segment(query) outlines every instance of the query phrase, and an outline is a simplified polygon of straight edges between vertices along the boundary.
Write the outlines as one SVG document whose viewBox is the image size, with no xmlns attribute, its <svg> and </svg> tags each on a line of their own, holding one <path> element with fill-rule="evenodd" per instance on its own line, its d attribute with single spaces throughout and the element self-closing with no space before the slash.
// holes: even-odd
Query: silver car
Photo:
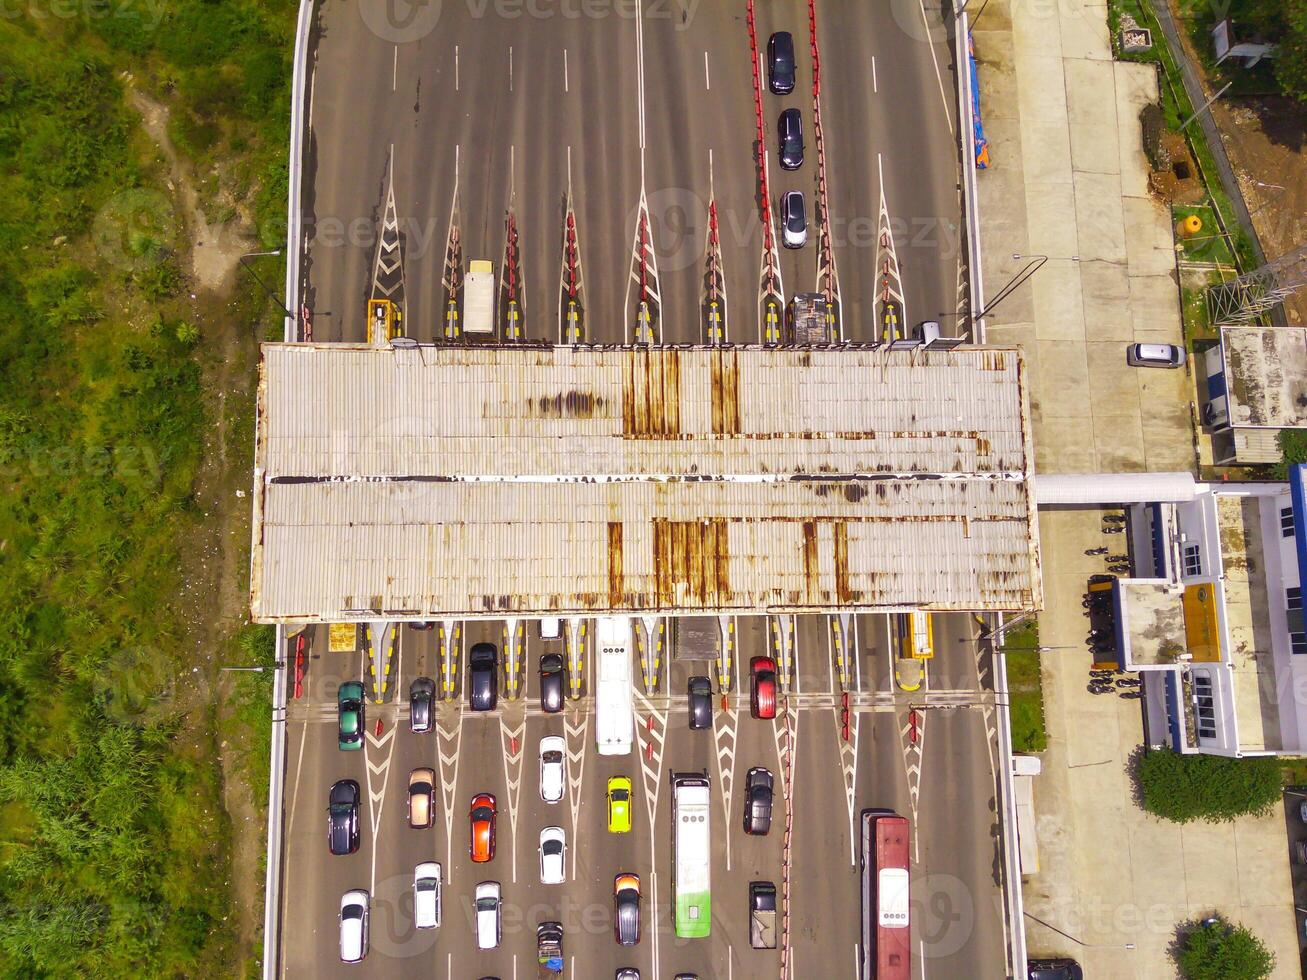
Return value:
<svg viewBox="0 0 1307 980">
<path fill-rule="evenodd" d="M 1163 344 L 1139 343 L 1127 347 L 1127 362 L 1130 366 L 1178 368 L 1185 364 L 1186 356 L 1184 348 L 1175 345 Z"/>
</svg>

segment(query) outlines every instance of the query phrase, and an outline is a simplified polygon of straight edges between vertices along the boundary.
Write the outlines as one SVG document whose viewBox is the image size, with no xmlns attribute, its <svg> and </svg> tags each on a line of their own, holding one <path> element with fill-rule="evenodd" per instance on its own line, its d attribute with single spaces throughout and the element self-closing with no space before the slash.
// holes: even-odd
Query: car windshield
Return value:
<svg viewBox="0 0 1307 980">
<path fill-rule="evenodd" d="M 422 891 L 434 891 L 436 887 L 437 883 L 436 879 L 429 877 L 418 879 L 415 885 L 416 889 Z"/>
<path fill-rule="evenodd" d="M 562 752 L 555 750 L 544 752 L 543 757 L 543 761 L 547 764 L 561 764 L 562 760 Z"/>
<path fill-rule="evenodd" d="M 344 908 L 341 913 L 342 919 L 347 920 L 361 919 L 363 912 L 362 906 L 356 905 L 351 905 Z"/>
<path fill-rule="evenodd" d="M 428 794 L 432 791 L 432 787 L 430 783 L 422 781 L 411 784 L 410 789 L 411 792 L 417 794 Z"/>
<path fill-rule="evenodd" d="M 476 807 L 472 812 L 472 819 L 478 821 L 488 821 L 492 815 L 492 811 L 487 807 Z"/>
<path fill-rule="evenodd" d="M 626 802 L 629 798 L 629 791 L 625 789 L 614 789 L 612 792 L 612 798 L 614 802 Z"/>
<path fill-rule="evenodd" d="M 476 905 L 478 911 L 493 911 L 496 907 L 497 903 L 494 898 L 482 898 L 477 900 Z"/>
<path fill-rule="evenodd" d="M 542 850 L 547 855 L 557 855 L 562 853 L 562 846 L 561 842 L 551 840 L 544 843 Z"/>
</svg>

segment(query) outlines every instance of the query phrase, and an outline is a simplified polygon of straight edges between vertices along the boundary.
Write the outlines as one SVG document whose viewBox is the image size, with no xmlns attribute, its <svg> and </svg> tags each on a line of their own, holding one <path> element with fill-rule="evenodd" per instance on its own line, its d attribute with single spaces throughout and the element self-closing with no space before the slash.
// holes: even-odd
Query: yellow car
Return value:
<svg viewBox="0 0 1307 980">
<path fill-rule="evenodd" d="M 626 833 L 631 831 L 631 807 L 632 781 L 627 777 L 620 776 L 610 778 L 607 783 L 607 811 L 608 831 L 612 833 Z"/>
</svg>

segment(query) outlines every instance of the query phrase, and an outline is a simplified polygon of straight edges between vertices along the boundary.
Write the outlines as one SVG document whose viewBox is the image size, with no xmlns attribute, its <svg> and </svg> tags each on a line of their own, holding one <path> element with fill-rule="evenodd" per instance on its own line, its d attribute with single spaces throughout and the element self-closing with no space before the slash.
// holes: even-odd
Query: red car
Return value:
<svg viewBox="0 0 1307 980">
<path fill-rule="evenodd" d="M 493 859 L 495 851 L 496 801 L 494 795 L 482 793 L 473 797 L 470 810 L 470 825 L 471 829 L 470 852 L 472 861 L 476 863 L 485 863 Z"/>
<path fill-rule="evenodd" d="M 763 656 L 752 657 L 750 664 L 751 687 L 750 696 L 750 708 L 752 717 L 762 719 L 774 719 L 776 714 L 776 666 L 773 659 Z"/>
</svg>

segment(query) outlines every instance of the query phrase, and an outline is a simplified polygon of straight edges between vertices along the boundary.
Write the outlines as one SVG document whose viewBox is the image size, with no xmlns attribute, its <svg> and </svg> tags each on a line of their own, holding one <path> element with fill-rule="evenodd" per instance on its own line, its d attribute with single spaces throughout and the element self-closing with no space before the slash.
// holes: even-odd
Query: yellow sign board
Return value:
<svg viewBox="0 0 1307 980">
<path fill-rule="evenodd" d="M 329 627 L 329 651 L 333 653 L 349 653 L 357 651 L 358 631 L 357 624 L 351 623 L 331 623 Z"/>
<path fill-rule="evenodd" d="M 1220 661 L 1220 637 L 1216 605 L 1215 588 L 1209 584 L 1204 583 L 1185 586 L 1182 600 L 1186 645 L 1195 663 L 1213 663 Z"/>
</svg>

